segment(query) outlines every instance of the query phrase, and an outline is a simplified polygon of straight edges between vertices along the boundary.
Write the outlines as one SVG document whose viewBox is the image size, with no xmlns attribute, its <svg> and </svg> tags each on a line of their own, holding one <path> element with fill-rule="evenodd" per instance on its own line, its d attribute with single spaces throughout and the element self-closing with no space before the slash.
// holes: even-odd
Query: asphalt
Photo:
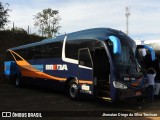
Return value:
<svg viewBox="0 0 160 120">
<path fill-rule="evenodd" d="M 129 115 L 129 113 L 134 114 L 134 116 L 138 115 L 137 116 L 136 119 L 149 119 L 147 120 L 154 119 L 159 119 L 156 117 L 151 117 L 151 115 L 158 114 L 156 115 L 160 116 L 160 98 L 158 97 L 151 103 L 143 102 L 139 102 L 138 103 L 136 99 L 129 99 L 121 101 L 117 103 L 113 103 L 99 100 L 92 98 L 83 96 L 81 100 L 77 101 L 72 100 L 63 92 L 58 91 L 49 89 L 30 86 L 26 86 L 22 88 L 17 88 L 13 85 L 8 83 L 0 83 L 0 112 L 12 112 L 23 113 L 27 112 L 40 113 L 42 114 L 42 118 L 36 118 L 39 119 L 55 119 L 59 120 L 66 119 L 78 119 L 80 120 L 81 118 L 89 120 L 98 119 L 104 120 L 108 118 L 108 117 L 102 117 L 102 114 L 107 114 L 111 115 L 116 114 L 121 114 L 120 117 L 109 117 L 110 120 L 111 119 L 133 119 L 135 120 L 135 117 L 127 117 L 126 115 Z M 0 120 L 3 119 L 11 119 L 9 118 L 2 118 L 0 115 Z M 29 118 L 15 118 L 18 119 L 31 119 Z M 142 113 L 143 117 L 139 117 Z M 148 117 L 147 114 L 151 114 Z M 143 115 L 146 114 L 146 116 Z"/>
</svg>

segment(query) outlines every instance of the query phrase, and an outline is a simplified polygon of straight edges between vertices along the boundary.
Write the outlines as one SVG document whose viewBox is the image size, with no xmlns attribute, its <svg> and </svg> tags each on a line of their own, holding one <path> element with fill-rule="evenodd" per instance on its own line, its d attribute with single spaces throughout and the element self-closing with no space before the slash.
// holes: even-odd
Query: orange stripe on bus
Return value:
<svg viewBox="0 0 160 120">
<path fill-rule="evenodd" d="M 143 78 L 139 78 L 137 82 L 136 80 L 136 82 L 131 84 L 131 85 L 136 86 L 138 86 L 140 83 L 142 79 Z"/>
<path fill-rule="evenodd" d="M 79 79 L 79 83 L 82 84 L 93 84 L 93 81 L 80 80 Z"/>
<path fill-rule="evenodd" d="M 17 61 L 16 58 L 15 60 L 20 69 L 22 76 L 31 77 L 44 78 L 48 79 L 52 79 L 57 80 L 64 81 L 67 79 L 65 78 L 61 78 L 49 75 L 40 71 L 35 68 L 24 59 L 19 55 L 15 52 L 11 50 L 9 50 L 13 56 L 15 58 L 14 54 L 15 55 L 16 55 L 22 59 L 22 60 Z"/>
<path fill-rule="evenodd" d="M 63 78 L 52 76 L 42 72 L 35 68 L 23 58 L 15 52 L 11 50 L 9 50 L 14 58 L 17 64 L 20 69 L 22 76 L 31 77 L 41 78 L 50 79 L 61 81 L 64 81 L 68 78 Z M 93 82 L 91 81 L 83 80 L 79 80 L 79 83 L 82 84 L 93 84 Z M 22 59 L 20 60 L 16 60 L 14 55 L 16 55 Z"/>
<path fill-rule="evenodd" d="M 67 79 L 65 78 L 61 78 L 49 75 L 40 71 L 36 69 L 27 62 L 22 60 L 23 61 L 16 61 L 20 68 L 21 72 L 23 76 L 34 77 L 43 78 L 50 79 L 59 80 L 63 80 L 63 81 Z"/>
<path fill-rule="evenodd" d="M 25 61 L 25 59 L 15 52 L 11 50 L 9 50 L 12 54 L 13 55 L 14 54 L 18 56 L 20 58 Z"/>
</svg>

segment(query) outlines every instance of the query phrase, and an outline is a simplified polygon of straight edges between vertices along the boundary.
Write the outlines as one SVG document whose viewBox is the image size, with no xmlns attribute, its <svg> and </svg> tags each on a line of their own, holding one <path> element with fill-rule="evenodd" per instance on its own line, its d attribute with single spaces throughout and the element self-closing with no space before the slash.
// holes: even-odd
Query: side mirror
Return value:
<svg viewBox="0 0 160 120">
<path fill-rule="evenodd" d="M 113 53 L 116 54 L 121 54 L 121 44 L 119 39 L 115 36 L 109 36 L 109 41 L 110 39 L 113 43 Z"/>
<path fill-rule="evenodd" d="M 153 62 L 155 59 L 155 53 L 154 49 L 150 46 L 146 45 L 137 45 L 137 49 L 142 48 L 148 49 L 150 51 L 151 55 L 151 58 Z"/>
</svg>

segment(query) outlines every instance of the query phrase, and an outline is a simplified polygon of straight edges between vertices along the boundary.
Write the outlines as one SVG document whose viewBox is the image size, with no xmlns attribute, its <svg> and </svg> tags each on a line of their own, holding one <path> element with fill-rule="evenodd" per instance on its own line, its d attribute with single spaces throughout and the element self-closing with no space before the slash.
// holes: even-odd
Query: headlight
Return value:
<svg viewBox="0 0 160 120">
<path fill-rule="evenodd" d="M 119 82 L 115 81 L 113 81 L 113 84 L 115 88 L 123 89 L 127 89 L 127 86 Z"/>
</svg>

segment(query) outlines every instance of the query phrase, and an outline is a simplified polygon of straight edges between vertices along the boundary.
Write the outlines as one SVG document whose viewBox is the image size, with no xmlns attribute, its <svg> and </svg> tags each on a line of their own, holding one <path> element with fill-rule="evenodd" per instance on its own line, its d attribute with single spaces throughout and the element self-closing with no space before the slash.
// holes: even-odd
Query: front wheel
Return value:
<svg viewBox="0 0 160 120">
<path fill-rule="evenodd" d="M 78 99 L 79 95 L 78 84 L 73 80 L 69 83 L 68 88 L 68 94 L 71 99 L 76 100 Z"/>
</svg>

